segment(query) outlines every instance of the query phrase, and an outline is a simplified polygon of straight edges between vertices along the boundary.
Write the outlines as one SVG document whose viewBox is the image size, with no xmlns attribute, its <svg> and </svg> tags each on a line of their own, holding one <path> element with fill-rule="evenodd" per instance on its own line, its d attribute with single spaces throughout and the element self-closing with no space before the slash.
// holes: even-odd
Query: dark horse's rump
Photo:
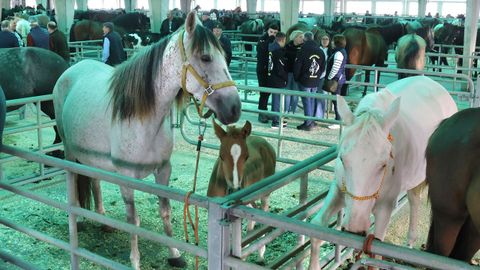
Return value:
<svg viewBox="0 0 480 270">
<path fill-rule="evenodd" d="M 58 55 L 48 50 L 32 47 L 16 48 L 0 49 L 0 56 L 0 85 L 3 89 L 7 100 L 28 97 L 51 94 L 57 80 L 60 76 L 68 67 L 67 62 Z M 51 102 L 42 102 L 42 111 L 54 120 L 54 114 L 53 103 Z M 60 142 L 60 138 L 57 133 L 55 143 Z"/>
<path fill-rule="evenodd" d="M 427 167 L 426 176 L 429 187 L 429 194 L 432 210 L 432 223 L 430 228 L 427 247 L 427 251 L 469 262 L 480 247 L 480 121 L 480 108 L 462 110 L 443 121 L 432 135 L 426 151 Z"/>
</svg>

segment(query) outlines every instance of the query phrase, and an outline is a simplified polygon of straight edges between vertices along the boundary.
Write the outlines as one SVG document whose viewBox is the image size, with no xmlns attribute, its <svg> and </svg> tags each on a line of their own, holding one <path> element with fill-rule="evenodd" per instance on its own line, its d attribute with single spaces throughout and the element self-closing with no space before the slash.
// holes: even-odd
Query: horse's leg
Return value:
<svg viewBox="0 0 480 270">
<path fill-rule="evenodd" d="M 340 191 L 338 187 L 336 182 L 334 181 L 331 185 L 327 196 L 324 201 L 324 204 L 318 214 L 312 219 L 311 223 L 322 226 L 327 227 L 331 218 L 335 215 L 344 207 L 344 203 L 343 196 Z M 309 269 L 312 270 L 320 270 L 319 260 L 319 256 L 320 248 L 321 244 L 323 244 L 323 240 L 311 238 L 311 247 Z"/>
<path fill-rule="evenodd" d="M 425 186 L 425 182 L 423 182 L 416 187 L 412 189 L 407 191 L 407 195 L 410 207 L 409 229 L 408 234 L 407 243 L 408 247 L 412 248 L 417 238 L 417 233 L 418 225 L 417 227 L 419 216 L 419 210 L 421 199 L 421 194 Z"/>
<path fill-rule="evenodd" d="M 365 73 L 365 79 L 364 81 L 365 83 L 369 83 L 370 81 L 370 70 L 366 70 Z M 362 94 L 362 97 L 366 95 L 368 86 L 366 84 L 364 87 L 364 90 Z"/>
<path fill-rule="evenodd" d="M 475 254 L 480 248 L 480 196 L 477 195 L 480 194 L 480 176 L 477 172 L 477 175 L 473 177 L 471 182 L 466 188 L 466 203 L 469 215 L 459 234 L 455 245 L 450 257 L 461 260 L 470 261 Z"/>
<path fill-rule="evenodd" d="M 92 179 L 92 187 L 93 197 L 95 205 L 95 211 L 101 215 L 105 215 L 105 210 L 102 197 L 100 181 L 97 179 Z M 113 232 L 114 230 L 115 229 L 111 227 L 106 225 L 104 225 L 101 227 L 104 232 Z"/>
<path fill-rule="evenodd" d="M 173 232 L 171 222 L 170 220 L 171 216 L 171 207 L 168 198 L 158 197 L 159 201 L 159 213 L 162 219 L 164 227 L 164 231 L 169 237 L 173 237 Z M 158 184 L 168 186 L 169 179 L 171 174 L 171 165 L 169 160 L 160 167 L 154 171 L 155 181 Z M 186 267 L 186 262 L 181 256 L 181 255 L 177 248 L 169 247 L 169 255 L 168 262 L 171 266 L 178 267 Z"/>
<path fill-rule="evenodd" d="M 261 198 L 261 206 L 263 211 L 268 212 L 269 210 L 269 196 L 264 196 L 266 197 Z M 263 264 L 264 264 L 264 255 L 267 247 L 263 246 L 259 249 L 259 258 L 257 261 L 258 263 Z"/>
<path fill-rule="evenodd" d="M 140 221 L 135 209 L 134 196 L 134 190 L 126 187 L 120 186 L 121 193 L 125 204 L 128 223 L 138 226 L 140 225 Z M 130 258 L 132 265 L 133 269 L 140 270 L 140 255 L 138 247 L 138 235 L 134 234 L 131 234 L 131 249 Z"/>
<path fill-rule="evenodd" d="M 455 245 L 449 257 L 456 259 L 465 261 L 469 262 L 480 248 L 480 233 L 477 229 L 471 217 L 468 217 L 466 221 L 463 225 L 456 240 Z"/>
<path fill-rule="evenodd" d="M 427 251 L 433 253 L 445 256 L 449 256 L 453 248 L 461 227 L 464 222 L 463 218 L 448 216 L 448 213 L 446 213 L 440 208 L 436 209 L 432 207 L 432 224 L 429 231 L 433 230 L 433 234 L 430 231 L 429 235 L 429 241 L 427 247 Z"/>
</svg>

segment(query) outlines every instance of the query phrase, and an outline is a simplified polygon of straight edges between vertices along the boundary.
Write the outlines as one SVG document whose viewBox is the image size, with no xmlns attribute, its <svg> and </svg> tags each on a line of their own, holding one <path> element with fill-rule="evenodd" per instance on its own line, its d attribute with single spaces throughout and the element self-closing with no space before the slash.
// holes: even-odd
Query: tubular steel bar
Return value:
<svg viewBox="0 0 480 270">
<path fill-rule="evenodd" d="M 89 251 L 85 249 L 81 248 L 72 249 L 69 243 L 63 241 L 52 237 L 48 235 L 33 229 L 17 224 L 6 219 L 0 217 L 0 223 L 17 231 L 21 232 L 25 234 L 33 237 L 39 240 L 57 247 L 70 252 L 73 254 L 80 256 L 100 265 L 104 266 L 111 269 L 123 269 L 125 270 L 132 269 L 121 264 L 111 260 L 107 259 Z"/>
<path fill-rule="evenodd" d="M 25 261 L 13 255 L 2 249 L 0 249 L 0 258 L 17 266 L 25 270 L 37 270 L 40 269 L 36 267 L 28 262 Z"/>
<path fill-rule="evenodd" d="M 8 154 L 14 155 L 28 160 L 46 164 L 53 167 L 57 167 L 93 178 L 101 180 L 151 194 L 183 202 L 186 192 L 182 190 L 153 183 L 145 182 L 135 178 L 121 175 L 115 173 L 92 167 L 77 163 L 48 156 L 43 154 L 31 152 L 18 148 L 6 145 L 4 145 L 2 151 Z M 207 207 L 208 198 L 195 193 L 190 196 L 189 202 L 204 208 Z"/>
<path fill-rule="evenodd" d="M 276 182 L 283 178 L 288 176 L 294 173 L 298 170 L 314 162 L 324 158 L 333 153 L 337 154 L 336 153 L 336 146 L 335 146 L 323 151 L 318 154 L 304 160 L 281 171 L 254 184 L 253 184 L 246 188 L 233 193 L 223 198 L 226 204 L 239 203 L 247 195 L 251 194 L 252 192 Z"/>
<path fill-rule="evenodd" d="M 263 224 L 282 228 L 288 231 L 313 237 L 344 246 L 348 246 L 358 250 L 362 250 L 365 238 L 361 236 L 324 227 L 269 213 L 240 205 L 229 208 L 229 213 L 235 217 L 243 218 L 247 218 Z M 396 258 L 409 263 L 434 269 L 476 269 L 467 263 L 437 255 L 410 248 L 397 246 L 376 240 L 373 240 L 371 250 L 372 253 L 387 257 Z"/>
</svg>

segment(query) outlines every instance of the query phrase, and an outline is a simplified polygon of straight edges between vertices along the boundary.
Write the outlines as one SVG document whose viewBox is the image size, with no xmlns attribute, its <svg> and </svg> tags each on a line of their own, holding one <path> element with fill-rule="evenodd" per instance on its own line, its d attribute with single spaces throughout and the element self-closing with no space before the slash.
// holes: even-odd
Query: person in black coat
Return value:
<svg viewBox="0 0 480 270">
<path fill-rule="evenodd" d="M 225 53 L 225 57 L 227 64 L 228 68 L 230 64 L 232 59 L 232 53 L 231 42 L 227 36 L 223 34 L 223 26 L 220 22 L 216 22 L 214 25 L 213 30 L 214 35 L 217 37 Z"/>
<path fill-rule="evenodd" d="M 266 87 L 268 78 L 268 66 L 269 44 L 274 42 L 276 36 L 279 30 L 279 26 L 275 24 L 271 24 L 268 29 L 266 33 L 260 38 L 257 44 L 256 51 L 257 49 L 257 64 L 256 71 L 258 82 L 258 87 Z M 260 110 L 268 110 L 268 100 L 271 93 L 261 92 L 260 94 L 258 108 Z M 258 118 L 259 122 L 264 123 L 268 123 L 268 116 L 264 114 L 260 113 Z"/>
<path fill-rule="evenodd" d="M 66 37 L 64 33 L 58 30 L 57 26 L 55 22 L 49 22 L 47 25 L 47 29 L 49 33 L 49 44 L 50 50 L 56 53 L 62 57 L 63 58 L 64 58 L 67 63 L 70 63 L 70 53 Z"/>
<path fill-rule="evenodd" d="M 19 42 L 16 36 L 9 30 L 10 22 L 11 21 L 5 20 L 1 22 L 0 41 L 0 48 L 4 48 L 19 47 Z"/>
<path fill-rule="evenodd" d="M 299 83 L 301 91 L 312 93 L 316 93 L 319 85 L 320 78 L 325 68 L 325 57 L 324 53 L 320 48 L 318 44 L 314 41 L 314 37 L 312 32 L 308 31 L 304 33 L 304 43 L 297 56 L 297 58 L 294 64 L 294 78 Z M 302 101 L 304 109 L 304 115 L 310 117 L 314 117 L 315 103 L 315 99 L 308 97 L 302 97 Z M 297 129 L 309 131 L 315 126 L 315 122 L 310 119 L 306 119 L 302 125 L 297 126 Z"/>
<path fill-rule="evenodd" d="M 164 20 L 162 22 L 160 30 L 160 38 L 162 38 L 174 32 L 180 27 L 184 24 L 184 23 L 183 19 L 177 16 L 174 15 L 178 14 L 172 10 L 167 14 L 167 18 Z"/>
<path fill-rule="evenodd" d="M 103 25 L 104 39 L 102 57 L 102 62 L 103 62 L 109 65 L 114 66 L 119 64 L 126 60 L 126 53 L 124 50 L 121 37 L 118 33 L 114 31 L 114 27 L 113 23 L 109 22 L 105 22 Z"/>
<path fill-rule="evenodd" d="M 298 83 L 294 80 L 293 71 L 294 64 L 298 53 L 300 50 L 304 42 L 304 38 L 303 31 L 295 30 L 290 34 L 289 41 L 285 46 L 286 50 L 286 55 L 287 61 L 286 68 L 288 73 L 287 90 L 298 91 L 299 89 Z M 285 112 L 295 114 L 298 102 L 298 95 L 285 95 Z"/>
<path fill-rule="evenodd" d="M 287 84 L 288 77 L 288 73 L 286 68 L 286 64 L 287 60 L 285 55 L 286 51 L 285 52 L 286 35 L 282 32 L 278 32 L 275 38 L 275 42 L 271 43 L 269 46 L 269 51 L 268 70 L 267 77 L 268 79 L 267 86 L 273 88 L 285 88 Z M 276 112 L 280 112 L 280 94 L 272 94 L 272 111 Z M 272 116 L 272 128 L 279 128 L 279 116 Z M 286 126 L 286 122 L 284 122 L 284 126 Z"/>
</svg>

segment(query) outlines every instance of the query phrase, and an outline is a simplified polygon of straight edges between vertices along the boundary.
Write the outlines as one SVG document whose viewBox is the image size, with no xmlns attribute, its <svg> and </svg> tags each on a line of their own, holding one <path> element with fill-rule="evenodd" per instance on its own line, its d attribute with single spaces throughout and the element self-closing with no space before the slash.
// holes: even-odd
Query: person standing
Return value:
<svg viewBox="0 0 480 270">
<path fill-rule="evenodd" d="M 326 69 L 328 56 L 332 53 L 332 49 L 330 46 L 330 38 L 327 32 L 323 31 L 320 33 L 321 43 L 320 49 L 323 51 L 325 58 L 324 66 L 324 70 L 321 74 L 317 93 L 321 93 L 324 94 L 323 85 L 325 81 L 326 73 Z M 315 109 L 314 116 L 318 118 L 324 118 L 325 113 L 326 109 L 326 100 L 324 99 L 315 99 Z"/>
<path fill-rule="evenodd" d="M 17 37 L 11 32 L 9 26 L 10 26 L 10 22 L 9 20 L 5 20 L 1 22 L 0 42 L 0 48 L 6 48 L 19 47 L 19 43 Z"/>
<path fill-rule="evenodd" d="M 342 34 L 338 34 L 333 37 L 333 42 L 335 47 L 332 54 L 329 57 L 327 61 L 327 80 L 335 80 L 338 82 L 337 89 L 335 94 L 338 95 L 346 96 L 347 93 L 342 91 L 342 87 L 346 81 L 345 68 L 347 61 L 347 53 L 345 49 L 346 45 L 346 38 Z M 335 99 L 333 102 L 335 113 L 335 120 L 341 120 L 340 116 L 338 113 L 337 103 Z M 328 127 L 331 129 L 337 129 L 340 127 L 337 123 Z"/>
<path fill-rule="evenodd" d="M 275 37 L 279 30 L 279 26 L 277 24 L 273 24 L 269 26 L 266 32 L 259 40 L 256 47 L 257 53 L 257 64 L 256 71 L 258 82 L 258 87 L 266 87 L 267 85 L 268 76 L 269 44 L 275 41 Z M 264 92 L 260 92 L 258 107 L 259 110 L 268 110 L 268 100 L 271 93 Z M 268 116 L 259 112 L 258 121 L 262 123 L 267 123 L 269 119 L 268 120 Z"/>
<path fill-rule="evenodd" d="M 297 56 L 294 66 L 294 78 L 299 84 L 302 91 L 309 93 L 316 93 L 319 85 L 320 77 L 324 70 L 325 55 L 318 45 L 314 40 L 313 32 L 308 31 L 304 33 L 304 43 Z M 304 115 L 308 117 L 314 117 L 315 99 L 310 97 L 302 97 L 302 101 L 304 109 Z M 302 125 L 297 126 L 297 129 L 301 130 L 310 131 L 316 125 L 314 121 L 310 119 L 306 119 Z"/>
<path fill-rule="evenodd" d="M 294 64 L 298 53 L 300 50 L 304 42 L 304 33 L 299 30 L 295 30 L 290 34 L 289 41 L 286 45 L 286 56 L 287 60 L 286 67 L 288 73 L 287 90 L 298 91 L 299 89 L 298 83 L 294 80 L 293 71 Z M 298 103 L 298 96 L 294 95 L 285 95 L 285 112 L 294 114 Z"/>
<path fill-rule="evenodd" d="M 37 18 L 33 17 L 29 17 L 31 28 L 29 34 L 27 36 L 27 46 L 32 47 L 36 47 L 43 48 L 49 50 L 49 34 L 47 30 L 39 26 Z"/>
<path fill-rule="evenodd" d="M 23 37 L 18 33 L 16 29 L 17 25 L 17 21 L 14 17 L 10 17 L 10 23 L 9 28 L 10 32 L 12 32 L 16 37 L 18 41 L 20 47 L 24 47 L 25 45 L 24 40 L 23 42 Z"/>
<path fill-rule="evenodd" d="M 267 75 L 268 81 L 267 86 L 273 88 L 280 88 L 285 89 L 286 85 L 287 85 L 288 75 L 286 68 L 285 46 L 286 40 L 286 35 L 282 32 L 278 32 L 275 37 L 275 41 L 269 44 L 269 50 L 268 71 Z M 280 112 L 280 94 L 272 94 L 272 112 Z M 272 128 L 279 128 L 279 116 L 276 115 L 272 117 Z M 286 121 L 282 124 L 286 127 Z"/>
<path fill-rule="evenodd" d="M 179 27 L 183 25 L 183 19 L 182 19 L 175 14 L 178 13 L 174 10 L 172 10 L 167 14 L 167 18 L 162 22 L 160 30 L 160 37 L 162 38 L 176 31 Z"/>
<path fill-rule="evenodd" d="M 211 12 L 209 11 L 207 11 L 202 13 L 201 19 L 203 26 L 213 31 L 214 22 L 215 21 L 211 19 Z"/>
<path fill-rule="evenodd" d="M 228 68 L 229 67 L 232 59 L 232 53 L 231 42 L 227 36 L 223 34 L 223 25 L 219 22 L 215 22 L 214 26 L 213 27 L 213 33 L 217 38 L 219 41 L 221 46 L 225 53 L 225 57 L 227 64 Z"/>
<path fill-rule="evenodd" d="M 49 40 L 50 50 L 54 52 L 63 58 L 68 63 L 70 63 L 70 53 L 68 45 L 65 34 L 58 30 L 57 25 L 55 22 L 50 21 L 47 25 L 47 29 L 49 33 Z"/>
<path fill-rule="evenodd" d="M 114 66 L 118 65 L 126 60 L 126 53 L 124 50 L 121 37 L 118 33 L 114 31 L 114 27 L 113 23 L 109 22 L 105 22 L 103 25 L 104 40 L 103 44 L 102 61 L 103 62 L 109 65 Z"/>
</svg>

